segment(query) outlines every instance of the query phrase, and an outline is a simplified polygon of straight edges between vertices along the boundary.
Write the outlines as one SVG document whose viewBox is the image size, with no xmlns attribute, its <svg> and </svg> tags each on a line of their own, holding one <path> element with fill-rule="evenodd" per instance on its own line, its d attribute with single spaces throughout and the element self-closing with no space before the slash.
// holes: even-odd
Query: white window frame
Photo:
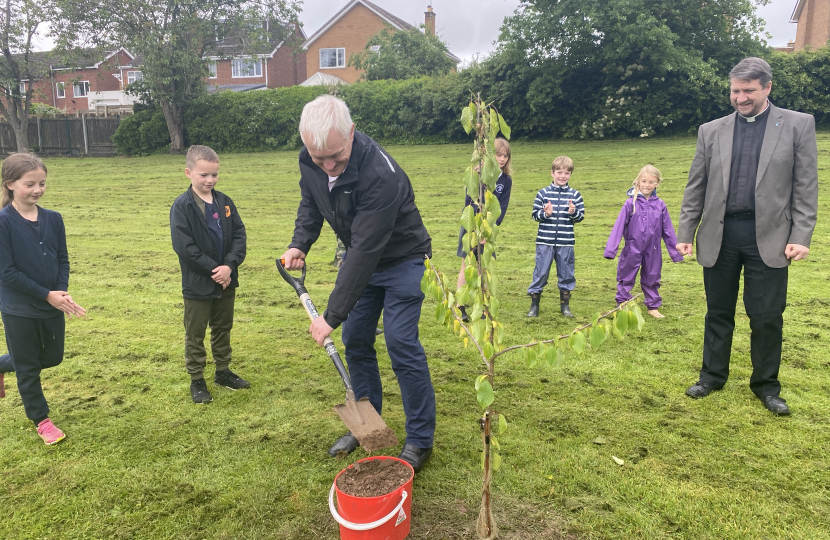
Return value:
<svg viewBox="0 0 830 540">
<path fill-rule="evenodd" d="M 345 55 L 345 48 L 320 48 L 319 51 L 319 57 L 320 69 L 341 69 L 346 67 Z M 336 64 L 338 65 L 333 66 L 323 65 L 323 57 L 324 51 L 335 51 Z"/>
<path fill-rule="evenodd" d="M 90 91 L 89 86 L 89 81 L 79 81 L 73 84 L 73 97 L 78 98 L 87 97 Z M 82 90 L 82 94 L 79 94 L 78 92 L 79 86 Z"/>
<path fill-rule="evenodd" d="M 127 77 L 128 85 L 133 84 L 141 80 L 142 80 L 143 76 L 142 72 L 140 71 L 127 71 Z"/>
<path fill-rule="evenodd" d="M 19 89 L 20 95 L 25 95 L 26 93 L 26 83 L 25 81 L 21 81 L 19 84 Z"/>
<path fill-rule="evenodd" d="M 216 60 L 212 60 L 208 62 L 209 78 L 210 79 L 214 79 L 218 78 L 218 66 Z"/>
<path fill-rule="evenodd" d="M 57 82 L 56 85 L 56 98 L 60 99 L 64 99 L 66 96 L 66 87 L 65 83 L 61 82 Z"/>
<path fill-rule="evenodd" d="M 231 61 L 232 73 L 232 78 L 262 78 L 262 59 L 238 58 Z M 253 68 L 253 74 L 249 75 L 241 75 L 242 72 L 243 62 L 245 67 Z"/>
</svg>

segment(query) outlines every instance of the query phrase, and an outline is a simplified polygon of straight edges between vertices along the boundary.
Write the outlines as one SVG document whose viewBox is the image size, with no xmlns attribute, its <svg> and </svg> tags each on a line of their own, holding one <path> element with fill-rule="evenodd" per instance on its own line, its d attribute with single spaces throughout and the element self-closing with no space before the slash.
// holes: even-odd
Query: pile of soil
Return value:
<svg viewBox="0 0 830 540">
<path fill-rule="evenodd" d="M 394 491 L 407 482 L 411 475 L 411 470 L 405 465 L 397 460 L 385 459 L 377 459 L 368 461 L 359 462 L 346 469 L 337 479 L 337 489 L 348 495 L 358 497 L 373 497 L 385 495 Z"/>
</svg>

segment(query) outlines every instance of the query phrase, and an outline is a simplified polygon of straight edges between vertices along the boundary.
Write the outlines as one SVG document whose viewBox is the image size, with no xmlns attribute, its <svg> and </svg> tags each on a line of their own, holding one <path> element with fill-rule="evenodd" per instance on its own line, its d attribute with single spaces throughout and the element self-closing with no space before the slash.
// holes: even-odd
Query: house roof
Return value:
<svg viewBox="0 0 830 540">
<path fill-rule="evenodd" d="M 805 0 L 797 0 L 794 10 L 789 22 L 792 23 L 798 23 L 799 18 L 805 4 Z"/>
<path fill-rule="evenodd" d="M 305 81 L 299 84 L 302 86 L 331 86 L 348 85 L 348 83 L 342 79 L 333 75 L 317 72 Z"/>
<path fill-rule="evenodd" d="M 212 58 L 224 58 L 240 56 L 264 56 L 271 57 L 284 43 L 292 38 L 294 33 L 299 30 L 299 38 L 303 40 L 307 38 L 301 26 L 298 30 L 294 23 L 282 23 L 271 20 L 269 23 L 269 31 L 268 40 L 256 43 L 253 47 L 249 47 L 239 39 L 232 35 L 225 36 L 222 42 L 217 42 L 212 46 L 214 54 L 209 55 Z M 275 25 L 281 26 L 284 32 L 276 31 Z"/>
<path fill-rule="evenodd" d="M 361 4 L 383 19 L 395 28 L 399 30 L 407 30 L 415 28 L 414 26 L 393 15 L 387 11 L 366 0 L 352 0 L 339 11 L 319 29 L 302 45 L 305 50 L 306 48 L 338 22 L 341 18 L 358 4 Z"/>
<path fill-rule="evenodd" d="M 303 45 L 303 49 L 307 50 L 309 46 L 338 22 L 345 15 L 358 4 L 361 4 L 383 19 L 397 30 L 409 30 L 417 28 L 367 0 L 351 0 L 348 4 L 339 11 L 309 38 Z M 446 55 L 457 64 L 462 60 L 447 50 Z"/>
</svg>

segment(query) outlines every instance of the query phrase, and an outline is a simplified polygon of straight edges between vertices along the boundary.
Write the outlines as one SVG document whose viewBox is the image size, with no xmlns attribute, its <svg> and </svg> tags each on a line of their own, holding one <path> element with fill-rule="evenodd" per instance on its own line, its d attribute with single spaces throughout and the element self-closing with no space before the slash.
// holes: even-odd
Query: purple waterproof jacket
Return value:
<svg viewBox="0 0 830 540">
<path fill-rule="evenodd" d="M 655 190 L 647 200 L 641 193 L 636 196 L 636 212 L 632 214 L 634 207 L 634 198 L 630 197 L 624 204 L 615 223 L 605 248 L 604 257 L 612 260 L 616 255 L 621 239 L 626 239 L 620 258 L 619 268 L 632 268 L 635 275 L 638 268 L 643 265 L 644 274 L 659 274 L 662 264 L 661 239 L 665 241 L 667 249 L 672 261 L 679 262 L 683 260 L 683 256 L 676 249 L 677 241 L 674 228 L 665 203 L 658 198 Z"/>
</svg>

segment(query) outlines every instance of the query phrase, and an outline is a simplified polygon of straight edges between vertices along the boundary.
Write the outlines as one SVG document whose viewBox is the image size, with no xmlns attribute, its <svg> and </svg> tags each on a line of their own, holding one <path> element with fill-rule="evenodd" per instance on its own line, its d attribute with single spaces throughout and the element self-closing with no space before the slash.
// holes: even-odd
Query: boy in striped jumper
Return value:
<svg viewBox="0 0 830 540">
<path fill-rule="evenodd" d="M 568 185 L 574 167 L 573 160 L 566 156 L 559 156 L 552 163 L 552 183 L 538 192 L 535 199 L 532 214 L 533 219 L 539 222 L 536 244 L 535 265 L 532 283 L 528 289 L 528 293 L 531 297 L 531 307 L 527 317 L 538 317 L 541 293 L 548 280 L 551 266 L 555 260 L 560 296 L 560 312 L 567 317 L 574 317 L 568 305 L 575 285 L 574 268 L 575 263 L 574 252 L 575 239 L 574 232 L 574 224 L 584 220 L 584 203 L 580 193 Z"/>
</svg>

